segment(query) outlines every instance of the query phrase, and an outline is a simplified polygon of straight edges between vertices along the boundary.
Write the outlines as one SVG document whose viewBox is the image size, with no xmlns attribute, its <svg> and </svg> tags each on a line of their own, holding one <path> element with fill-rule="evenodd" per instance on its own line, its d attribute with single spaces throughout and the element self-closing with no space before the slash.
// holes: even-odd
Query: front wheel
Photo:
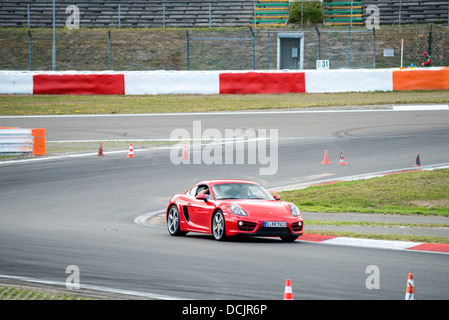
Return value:
<svg viewBox="0 0 449 320">
<path fill-rule="evenodd" d="M 180 230 L 180 227 L 179 212 L 176 206 L 174 205 L 170 207 L 170 208 L 167 215 L 167 226 L 169 234 L 173 236 L 184 235 L 187 233 Z"/>
<path fill-rule="evenodd" d="M 212 221 L 212 232 L 215 239 L 215 240 L 220 241 L 224 240 L 226 231 L 225 228 L 225 219 L 223 214 L 221 211 L 217 211 L 214 215 Z"/>
</svg>

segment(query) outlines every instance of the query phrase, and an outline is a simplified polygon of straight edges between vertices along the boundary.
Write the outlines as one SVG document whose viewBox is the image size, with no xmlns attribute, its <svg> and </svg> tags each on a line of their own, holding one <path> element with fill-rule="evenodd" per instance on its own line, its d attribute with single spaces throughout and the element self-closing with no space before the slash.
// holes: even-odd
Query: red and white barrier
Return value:
<svg viewBox="0 0 449 320">
<path fill-rule="evenodd" d="M 391 69 L 362 69 L 265 71 L 153 71 L 131 72 L 78 72 L 74 71 L 60 72 L 38 72 L 8 71 L 0 72 L 0 94 L 91 94 L 102 95 L 115 94 L 119 95 L 158 94 L 261 94 L 284 93 L 322 93 L 345 92 L 397 91 L 412 90 L 449 90 L 449 67 L 437 68 Z"/>
<path fill-rule="evenodd" d="M 0 74 L 0 94 L 33 94 L 33 73 L 29 72 L 4 71 L 3 71 Z"/>
<path fill-rule="evenodd" d="M 33 75 L 33 94 L 61 94 L 84 95 L 92 94 L 99 95 L 104 95 L 115 94 L 119 95 L 124 94 L 125 90 L 124 81 L 124 75 L 112 73 L 113 74 L 105 73 L 100 74 L 84 73 L 63 73 L 47 74 L 37 74 Z"/>
<path fill-rule="evenodd" d="M 393 84 L 392 69 L 354 69 L 350 70 L 341 69 L 339 70 L 307 70 L 305 74 L 306 92 L 310 93 L 343 92 L 360 92 L 383 91 L 393 91 Z"/>
<path fill-rule="evenodd" d="M 220 94 L 254 94 L 258 93 L 262 94 L 279 93 L 301 93 L 305 92 L 305 79 L 304 72 L 276 72 L 268 71 L 266 72 L 224 72 L 220 73 Z"/>
<path fill-rule="evenodd" d="M 148 72 L 128 72 L 124 73 L 125 90 L 125 94 L 129 95 L 150 94 L 219 94 L 219 72 L 195 71 L 150 71 Z"/>
</svg>

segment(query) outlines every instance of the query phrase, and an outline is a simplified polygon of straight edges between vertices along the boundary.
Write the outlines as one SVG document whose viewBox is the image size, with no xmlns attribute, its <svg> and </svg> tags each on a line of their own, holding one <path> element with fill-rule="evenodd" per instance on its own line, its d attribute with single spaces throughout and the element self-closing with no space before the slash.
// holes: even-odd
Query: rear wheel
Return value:
<svg viewBox="0 0 449 320">
<path fill-rule="evenodd" d="M 223 213 L 221 211 L 217 211 L 214 215 L 212 221 L 212 232 L 215 239 L 216 240 L 220 241 L 225 239 L 226 230 L 225 229 L 225 221 Z"/>
<path fill-rule="evenodd" d="M 180 227 L 179 212 L 176 206 L 174 205 L 169 208 L 169 210 L 167 216 L 167 226 L 169 234 L 173 236 L 179 236 L 184 235 L 188 232 L 184 232 L 180 230 Z"/>
</svg>

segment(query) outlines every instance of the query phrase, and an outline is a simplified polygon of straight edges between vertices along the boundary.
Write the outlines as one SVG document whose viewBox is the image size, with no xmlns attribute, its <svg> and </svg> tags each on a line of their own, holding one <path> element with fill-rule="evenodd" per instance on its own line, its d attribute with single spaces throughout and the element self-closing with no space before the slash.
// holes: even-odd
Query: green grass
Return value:
<svg viewBox="0 0 449 320">
<path fill-rule="evenodd" d="M 294 202 L 304 212 L 343 212 L 376 213 L 436 215 L 449 216 L 449 169 L 440 169 L 442 170 L 423 171 L 389 175 L 370 179 L 336 183 L 331 185 L 317 186 L 298 190 L 281 192 L 282 200 Z"/>
<path fill-rule="evenodd" d="M 447 90 L 437 90 L 435 91 L 415 91 L 358 93 L 354 92 L 346 93 L 263 94 L 257 95 L 145 95 L 141 96 L 131 95 L 110 95 L 106 96 L 92 95 L 0 95 L 0 115 L 55 115 L 78 114 L 110 114 L 143 113 L 197 112 L 248 110 L 284 109 L 318 107 L 341 106 L 380 105 L 405 104 L 436 104 L 447 103 Z"/>
<path fill-rule="evenodd" d="M 85 300 L 88 298 L 77 295 L 68 295 L 63 293 L 56 290 L 49 290 L 45 289 L 33 290 L 32 288 L 11 286 L 7 285 L 0 285 L 0 300 Z"/>
</svg>

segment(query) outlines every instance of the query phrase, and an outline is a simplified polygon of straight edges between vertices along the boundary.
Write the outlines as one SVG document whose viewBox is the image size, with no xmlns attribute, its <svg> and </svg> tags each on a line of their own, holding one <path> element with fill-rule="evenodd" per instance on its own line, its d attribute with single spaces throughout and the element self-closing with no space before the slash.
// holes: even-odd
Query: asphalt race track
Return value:
<svg viewBox="0 0 449 320">
<path fill-rule="evenodd" d="M 156 298 L 206 299 L 234 300 L 243 299 L 282 299 L 286 278 L 291 279 L 295 299 L 404 299 L 408 272 L 413 274 L 418 299 L 449 299 L 449 254 L 352 247 L 305 242 L 284 243 L 275 238 L 260 238 L 217 242 L 209 235 L 189 234 L 184 238 L 171 237 L 164 226 L 136 224 L 134 219 L 164 209 L 171 195 L 185 190 L 200 179 L 237 178 L 254 180 L 271 189 L 329 179 L 412 167 L 419 151 L 422 165 L 449 164 L 449 111 L 344 110 L 327 112 L 252 112 L 210 114 L 132 115 L 53 117 L 0 117 L 1 126 L 46 128 L 47 140 L 168 138 L 174 129 L 183 128 L 192 133 L 193 121 L 201 121 L 201 129 L 215 128 L 222 132 L 226 129 L 278 129 L 278 167 L 275 175 L 260 175 L 260 164 L 172 164 L 169 149 L 135 150 L 135 158 L 126 158 L 127 153 L 105 153 L 105 157 L 89 156 L 0 163 L 0 276 L 15 276 L 64 283 L 68 276 L 65 268 L 72 265 L 79 267 L 81 285 L 135 291 Z M 379 267 L 380 284 L 378 289 L 367 289 L 367 267 L 372 265 Z M 337 165 L 340 151 L 344 151 L 346 166 Z M 326 148 L 332 165 L 321 165 Z"/>
</svg>

